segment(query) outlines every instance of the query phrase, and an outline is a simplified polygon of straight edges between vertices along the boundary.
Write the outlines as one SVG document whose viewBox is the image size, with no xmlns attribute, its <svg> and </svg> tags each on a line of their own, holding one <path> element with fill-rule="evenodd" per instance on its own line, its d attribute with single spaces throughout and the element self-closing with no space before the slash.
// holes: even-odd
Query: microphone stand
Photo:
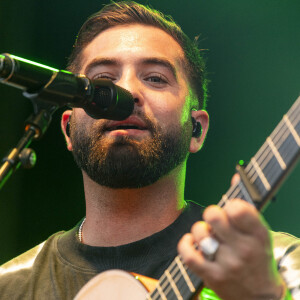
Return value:
<svg viewBox="0 0 300 300">
<path fill-rule="evenodd" d="M 49 126 L 52 119 L 53 113 L 57 110 L 58 106 L 39 99 L 37 94 L 29 96 L 29 94 L 25 93 L 23 94 L 31 99 L 33 104 L 34 112 L 30 116 L 25 123 L 25 128 L 23 136 L 19 141 L 16 147 L 11 150 L 7 156 L 3 158 L 2 163 L 0 167 L 0 190 L 16 169 L 17 170 L 21 165 L 25 168 L 31 168 L 35 165 L 36 159 L 36 155 L 33 149 L 28 148 L 32 141 L 40 139 L 44 134 Z"/>
<path fill-rule="evenodd" d="M 31 168 L 35 165 L 36 157 L 34 150 L 28 148 L 32 141 L 40 139 L 44 134 L 48 128 L 52 119 L 53 113 L 60 107 L 66 104 L 65 99 L 72 96 L 65 92 L 66 86 L 76 91 L 73 87 L 77 79 L 71 78 L 68 77 L 68 72 L 64 71 L 54 73 L 48 82 L 42 87 L 37 90 L 27 90 L 23 92 L 23 96 L 30 99 L 33 105 L 34 112 L 30 116 L 25 123 L 25 128 L 23 137 L 19 141 L 16 147 L 12 149 L 8 155 L 3 158 L 0 168 L 0 190 L 11 175 L 15 171 L 22 165 L 25 168 Z M 60 84 L 63 78 L 65 81 L 65 85 Z M 82 81 L 82 85 L 88 84 L 87 81 Z M 84 91 L 89 90 L 85 85 L 83 88 Z M 17 83 L 15 87 L 19 87 Z"/>
</svg>

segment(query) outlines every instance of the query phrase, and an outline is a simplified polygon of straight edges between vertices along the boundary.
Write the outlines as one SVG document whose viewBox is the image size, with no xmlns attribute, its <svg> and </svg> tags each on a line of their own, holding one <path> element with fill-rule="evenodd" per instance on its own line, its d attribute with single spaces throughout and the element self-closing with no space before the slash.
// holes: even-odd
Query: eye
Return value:
<svg viewBox="0 0 300 300">
<path fill-rule="evenodd" d="M 162 86 L 168 84 L 168 81 L 166 77 L 161 74 L 157 73 L 153 73 L 155 74 L 151 74 L 147 76 L 144 80 L 148 82 L 150 82 L 150 84 L 157 86 Z"/>
<path fill-rule="evenodd" d="M 108 79 L 112 81 L 115 81 L 116 79 L 113 75 L 105 73 L 100 73 L 102 74 L 98 74 L 94 76 L 93 75 L 93 79 L 100 79 L 98 78 L 104 79 Z"/>
</svg>

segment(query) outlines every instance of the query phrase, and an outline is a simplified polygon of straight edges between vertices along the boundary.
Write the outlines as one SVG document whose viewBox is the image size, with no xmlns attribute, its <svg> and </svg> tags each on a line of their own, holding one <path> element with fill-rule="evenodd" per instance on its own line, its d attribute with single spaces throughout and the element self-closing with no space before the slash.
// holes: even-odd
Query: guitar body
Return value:
<svg viewBox="0 0 300 300">
<path fill-rule="evenodd" d="M 120 270 L 110 270 L 99 274 L 92 279 L 85 285 L 83 287 L 76 296 L 73 300 L 108 300 L 106 299 L 114 300 L 145 300 L 147 295 L 149 291 L 153 290 L 157 282 L 157 280 L 140 275 L 135 274 Z"/>
</svg>

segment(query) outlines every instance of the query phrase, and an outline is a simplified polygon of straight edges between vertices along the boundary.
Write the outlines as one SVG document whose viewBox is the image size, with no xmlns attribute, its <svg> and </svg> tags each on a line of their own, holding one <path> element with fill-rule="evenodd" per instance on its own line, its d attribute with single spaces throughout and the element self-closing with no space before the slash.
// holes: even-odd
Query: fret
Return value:
<svg viewBox="0 0 300 300">
<path fill-rule="evenodd" d="M 164 293 L 160 285 L 159 286 L 159 282 L 158 285 L 156 287 L 159 294 L 162 300 L 167 300 L 167 298 Z"/>
<path fill-rule="evenodd" d="M 284 115 L 284 118 L 283 118 L 287 125 L 287 126 L 295 140 L 298 146 L 300 147 L 300 138 L 298 134 L 290 121 L 287 115 Z"/>
<path fill-rule="evenodd" d="M 224 194 L 221 199 L 221 202 L 222 200 L 225 204 L 228 200 L 228 196 L 225 194 Z"/>
<path fill-rule="evenodd" d="M 286 165 L 277 149 L 272 140 L 269 136 L 267 139 L 267 143 L 268 142 L 270 147 L 276 158 L 282 170 L 285 170 L 286 169 Z"/>
<path fill-rule="evenodd" d="M 254 157 L 255 160 L 259 166 L 260 170 L 261 168 L 262 170 L 268 161 L 268 158 L 271 152 L 271 149 L 269 149 L 268 145 L 269 144 L 265 142 L 259 150 Z M 257 169 L 256 169 L 254 164 L 253 163 L 248 165 L 249 173 L 249 177 L 253 177 L 253 181 L 254 181 L 258 175 Z M 282 136 L 281 132 L 281 128 L 278 130 L 279 125 L 273 133 L 277 132 L 273 138 L 272 137 L 273 140 L 277 138 L 279 137 L 277 136 Z"/>
<path fill-rule="evenodd" d="M 285 140 L 289 134 L 290 133 L 288 128 L 283 119 L 282 119 L 278 125 L 275 129 L 271 134 L 270 136 L 273 142 L 277 149 L 280 147 L 280 146 Z"/>
<path fill-rule="evenodd" d="M 254 182 L 258 176 L 260 177 L 261 181 L 264 186 L 264 190 L 266 191 L 270 190 L 266 187 L 271 187 L 272 185 L 271 178 L 275 171 L 276 173 L 275 167 L 279 173 L 283 170 L 282 169 L 270 146 L 270 145 L 267 140 L 260 149 L 263 149 L 263 154 L 260 156 L 255 158 L 257 164 L 253 164 L 253 168 L 251 172 L 250 177 L 252 177 L 252 181 Z M 259 166 L 259 170 L 257 170 L 258 165 Z"/>
<path fill-rule="evenodd" d="M 184 268 L 184 267 L 178 255 L 175 259 L 175 261 L 177 264 L 184 279 L 188 287 L 191 292 L 195 292 L 196 290 L 186 271 Z"/>
<path fill-rule="evenodd" d="M 288 166 L 292 157 L 291 152 L 292 151 L 296 149 L 297 149 L 297 145 L 293 138 L 289 129 L 283 119 L 281 123 L 282 129 L 280 132 L 281 134 L 279 138 L 278 137 L 279 133 L 276 137 L 276 142 L 274 138 L 273 140 L 280 155 L 287 166 Z"/>
<path fill-rule="evenodd" d="M 231 187 L 226 194 L 223 195 L 221 200 L 218 204 L 218 206 L 223 207 L 224 207 L 225 204 L 232 199 L 241 196 L 239 197 L 244 198 L 241 192 L 241 190 L 239 185 L 238 183 L 232 186 Z"/>
<path fill-rule="evenodd" d="M 203 280 L 196 275 L 190 270 L 188 269 L 186 270 L 190 278 L 193 283 L 193 284 L 195 287 L 199 287 L 199 286 L 202 281 Z"/>
<path fill-rule="evenodd" d="M 267 191 L 271 189 L 271 187 L 263 172 L 257 162 L 254 157 L 251 160 L 252 164 L 258 175 L 265 188 Z"/>
<path fill-rule="evenodd" d="M 280 153 L 287 165 L 288 165 L 292 162 L 295 157 L 295 156 L 299 150 L 299 148 L 292 134 L 290 133 L 286 139 L 278 149 Z"/>
<path fill-rule="evenodd" d="M 282 169 L 277 159 L 273 153 L 272 153 L 268 159 L 268 161 L 265 166 L 263 170 L 263 171 L 271 186 L 273 186 L 277 183 L 276 182 L 282 173 Z"/>
<path fill-rule="evenodd" d="M 173 290 L 178 300 L 183 300 L 182 296 L 181 296 L 180 292 L 177 287 L 169 271 L 167 270 L 166 269 L 165 273 Z"/>
<path fill-rule="evenodd" d="M 182 264 L 181 259 L 178 255 L 168 269 L 169 272 L 173 280 L 176 285 L 182 296 L 184 296 L 188 294 L 191 294 L 191 292 L 187 284 L 179 267 L 178 268 L 177 258 L 179 262 L 181 262 L 183 268 L 188 278 L 188 275 L 185 270 L 184 267 L 183 262 Z"/>
<path fill-rule="evenodd" d="M 287 121 L 290 121 L 291 124 L 294 128 L 296 132 L 295 133 L 296 138 L 298 136 L 299 138 L 300 132 L 300 96 L 297 101 L 296 101 L 292 107 L 286 115 L 287 115 Z M 284 118 L 286 118 L 285 115 Z M 299 147 L 299 142 L 298 145 Z"/>
<path fill-rule="evenodd" d="M 164 300 L 168 300 L 167 295 L 166 288 L 167 288 L 169 284 L 166 276 L 164 273 L 156 285 L 154 290 L 149 294 L 150 299 L 156 300 L 160 299 Z"/>
<path fill-rule="evenodd" d="M 298 120 L 298 123 L 294 126 L 295 130 L 299 137 L 300 135 L 300 123 Z M 300 118 L 300 112 L 299 114 L 299 120 Z"/>
</svg>

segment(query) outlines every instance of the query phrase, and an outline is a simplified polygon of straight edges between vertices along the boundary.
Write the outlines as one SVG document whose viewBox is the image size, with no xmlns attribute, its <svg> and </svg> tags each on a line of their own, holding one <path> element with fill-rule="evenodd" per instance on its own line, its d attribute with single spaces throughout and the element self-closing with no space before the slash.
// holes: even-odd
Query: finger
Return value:
<svg viewBox="0 0 300 300">
<path fill-rule="evenodd" d="M 195 247 L 195 240 L 192 234 L 191 233 L 187 233 L 182 237 L 177 246 L 178 252 L 182 257 L 185 263 L 189 265 L 195 264 L 200 266 L 206 262 L 201 252 L 198 251 Z"/>
<path fill-rule="evenodd" d="M 191 229 L 191 232 L 195 241 L 195 242 L 199 243 L 202 239 L 210 235 L 211 229 L 210 225 L 207 223 L 203 221 L 199 221 L 195 223 L 194 223 Z"/>
<path fill-rule="evenodd" d="M 239 183 L 240 179 L 240 175 L 237 173 L 235 173 L 232 178 L 231 181 L 231 186 L 232 186 Z"/>
<path fill-rule="evenodd" d="M 232 226 L 229 221 L 226 213 L 223 209 L 218 206 L 214 205 L 213 205 L 206 208 L 203 214 L 203 219 L 210 225 L 211 229 L 212 235 L 216 236 L 221 242 L 230 242 L 236 238 L 236 232 L 235 228 L 232 228 Z"/>
<path fill-rule="evenodd" d="M 181 255 L 182 259 L 187 266 L 195 273 L 201 277 L 203 275 L 208 273 L 208 271 L 213 269 L 214 267 L 212 265 L 213 263 L 206 260 L 200 251 L 195 248 L 195 242 L 194 238 L 192 234 L 189 233 L 184 235 L 181 239 L 178 244 L 178 253 Z"/>
<path fill-rule="evenodd" d="M 224 211 L 226 212 L 228 219 L 231 225 L 239 231 L 246 234 L 256 234 L 254 235 L 262 234 L 264 237 L 267 233 L 267 229 L 262 220 L 258 212 L 255 207 L 243 200 L 239 199 L 233 199 L 224 207 Z"/>
</svg>

